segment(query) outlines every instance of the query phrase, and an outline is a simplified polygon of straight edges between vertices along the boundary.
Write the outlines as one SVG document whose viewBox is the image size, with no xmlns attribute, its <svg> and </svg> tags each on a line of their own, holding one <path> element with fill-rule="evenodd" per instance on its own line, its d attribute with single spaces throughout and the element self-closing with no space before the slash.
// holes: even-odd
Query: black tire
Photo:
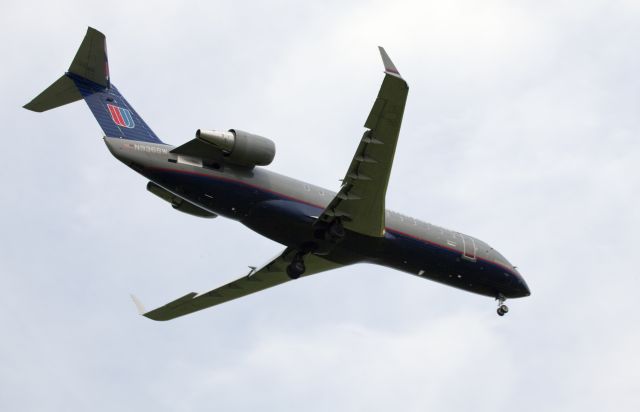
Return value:
<svg viewBox="0 0 640 412">
<path fill-rule="evenodd" d="M 505 312 L 502 309 L 502 307 L 499 307 L 497 310 L 497 314 L 500 316 L 504 316 Z"/>
<path fill-rule="evenodd" d="M 293 279 L 297 279 L 304 273 L 306 269 L 304 263 L 301 259 L 296 259 L 287 266 L 286 271 L 289 278 Z"/>
<path fill-rule="evenodd" d="M 331 243 L 336 244 L 342 241 L 345 236 L 345 232 L 342 223 L 338 220 L 334 220 L 325 230 L 325 239 Z"/>
<path fill-rule="evenodd" d="M 344 238 L 345 234 L 344 228 L 340 221 L 336 220 L 329 227 L 328 231 L 329 235 L 332 239 L 336 239 L 340 240 Z"/>
<path fill-rule="evenodd" d="M 509 309 L 508 306 L 503 304 L 503 305 L 500 306 L 500 308 L 504 314 L 508 313 Z"/>
</svg>

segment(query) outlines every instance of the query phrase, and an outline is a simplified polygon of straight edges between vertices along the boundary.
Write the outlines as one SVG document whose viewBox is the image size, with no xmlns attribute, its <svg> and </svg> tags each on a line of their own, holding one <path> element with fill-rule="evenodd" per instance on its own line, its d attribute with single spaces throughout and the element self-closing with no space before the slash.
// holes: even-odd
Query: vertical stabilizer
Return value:
<svg viewBox="0 0 640 412">
<path fill-rule="evenodd" d="M 106 47 L 106 39 L 103 33 L 89 27 L 81 45 L 77 52 L 75 57 L 69 68 L 68 72 L 106 88 L 110 88 L 108 61 Z"/>
<path fill-rule="evenodd" d="M 23 107 L 36 112 L 42 112 L 80 100 L 84 99 L 104 132 L 106 136 L 156 143 L 162 142 L 110 81 L 108 61 L 106 47 L 106 37 L 100 32 L 90 26 L 67 72 L 49 87 L 30 102 Z"/>
</svg>

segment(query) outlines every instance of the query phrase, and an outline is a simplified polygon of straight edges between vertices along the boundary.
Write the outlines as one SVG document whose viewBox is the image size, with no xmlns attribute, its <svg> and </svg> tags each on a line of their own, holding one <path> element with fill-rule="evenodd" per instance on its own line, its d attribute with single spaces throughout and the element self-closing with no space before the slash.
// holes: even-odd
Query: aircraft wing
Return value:
<svg viewBox="0 0 640 412">
<path fill-rule="evenodd" d="M 320 216 L 317 224 L 330 224 L 339 218 L 345 228 L 368 236 L 379 237 L 384 236 L 385 220 L 385 197 L 408 93 L 408 85 L 401 76 L 384 49 L 379 47 L 385 69 L 385 77 L 373 106 L 364 126 L 368 129 L 364 134 L 337 194 Z"/>
<path fill-rule="evenodd" d="M 213 290 L 200 294 L 192 292 L 156 309 L 147 312 L 140 302 L 133 295 L 132 297 L 140 313 L 146 317 L 158 321 L 164 321 L 176 318 L 263 290 L 286 282 L 291 280 L 286 273 L 286 268 L 297 251 L 287 247 L 284 252 L 261 268 L 257 270 L 253 270 L 248 275 Z M 306 276 L 337 268 L 341 265 L 312 254 L 305 256 L 306 272 L 301 276 Z"/>
</svg>

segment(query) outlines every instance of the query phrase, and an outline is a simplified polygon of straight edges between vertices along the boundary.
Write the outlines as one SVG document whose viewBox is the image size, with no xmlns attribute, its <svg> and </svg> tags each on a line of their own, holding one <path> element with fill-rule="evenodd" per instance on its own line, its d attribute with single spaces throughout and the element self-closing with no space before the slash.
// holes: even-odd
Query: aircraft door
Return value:
<svg viewBox="0 0 640 412">
<path fill-rule="evenodd" d="M 473 238 L 467 235 L 460 233 L 456 233 L 457 237 L 459 241 L 461 241 L 463 250 L 462 257 L 467 260 L 475 262 L 477 256 L 476 251 L 477 253 L 477 247 Z"/>
</svg>

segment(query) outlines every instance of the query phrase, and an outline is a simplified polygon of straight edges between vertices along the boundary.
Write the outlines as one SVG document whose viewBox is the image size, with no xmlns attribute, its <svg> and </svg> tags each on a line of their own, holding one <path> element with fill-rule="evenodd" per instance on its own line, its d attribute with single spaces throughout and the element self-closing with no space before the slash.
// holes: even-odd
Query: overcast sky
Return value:
<svg viewBox="0 0 640 412">
<path fill-rule="evenodd" d="M 640 337 L 638 248 L 640 184 L 640 3 L 636 1 L 392 1 L 263 2 L 223 1 L 193 2 L 71 1 L 41 2 L 9 0 L 0 15 L 2 162 L 0 169 L 0 284 L 0 409 L 4 411 L 135 411 L 253 410 L 640 411 Z M 376 47 L 383 44 L 410 85 L 410 93 L 387 197 L 388 208 L 486 240 L 520 268 L 532 291 L 531 297 L 509 301 L 510 314 L 499 319 L 492 300 L 384 268 L 362 264 L 301 280 L 163 324 L 139 317 L 128 295 L 133 292 L 151 308 L 193 291 L 205 291 L 238 277 L 277 254 L 283 247 L 226 219 L 204 220 L 180 214 L 145 190 L 146 180 L 115 160 L 104 147 L 101 130 L 82 101 L 39 115 L 20 108 L 66 71 L 89 25 L 107 34 L 111 79 L 163 141 L 178 145 L 192 138 L 196 128 L 238 128 L 273 138 L 278 152 L 270 169 L 336 190 L 350 161 L 384 74 Z"/>
</svg>

